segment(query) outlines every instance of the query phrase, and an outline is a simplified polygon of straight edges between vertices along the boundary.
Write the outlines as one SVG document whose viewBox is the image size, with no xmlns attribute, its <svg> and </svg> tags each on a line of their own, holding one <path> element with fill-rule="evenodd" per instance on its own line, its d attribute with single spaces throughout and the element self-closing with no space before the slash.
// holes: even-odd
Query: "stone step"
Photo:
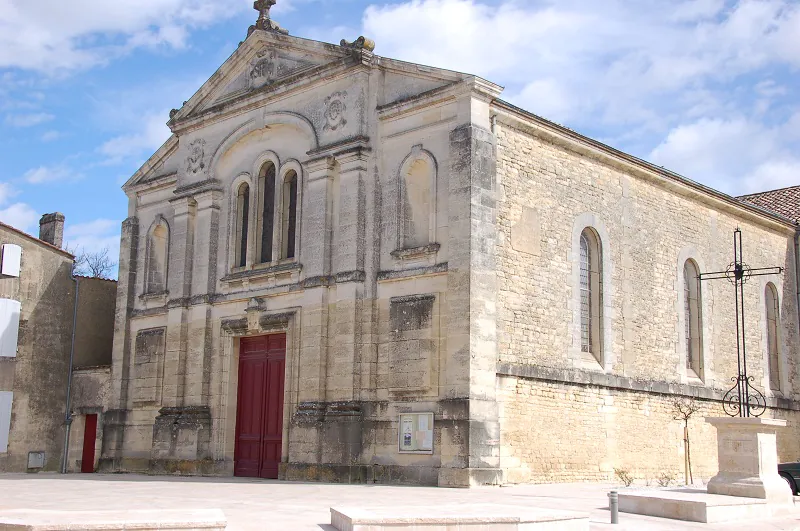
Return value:
<svg viewBox="0 0 800 531">
<path fill-rule="evenodd" d="M 768 518 L 790 514 L 794 511 L 794 504 L 771 503 L 764 499 L 712 494 L 703 489 L 679 488 L 674 489 L 619 492 L 619 511 L 623 512 L 681 520 L 709 523 L 715 523 Z"/>
<path fill-rule="evenodd" d="M 226 530 L 227 520 L 221 509 L 153 510 L 85 511 L 65 511 L 22 509 L 0 511 L 0 531 L 73 531 L 77 530 L 106 531 L 155 531 L 168 530 L 191 531 L 213 531 Z"/>
<path fill-rule="evenodd" d="M 523 508 L 512 506 L 470 504 L 472 505 L 434 506 L 425 507 L 415 506 L 377 507 L 363 508 L 331 508 L 331 525 L 339 531 L 399 531 L 403 530 L 424 531 L 451 531 L 455 529 L 459 531 L 589 531 L 589 517 L 585 514 L 574 512 Z"/>
</svg>

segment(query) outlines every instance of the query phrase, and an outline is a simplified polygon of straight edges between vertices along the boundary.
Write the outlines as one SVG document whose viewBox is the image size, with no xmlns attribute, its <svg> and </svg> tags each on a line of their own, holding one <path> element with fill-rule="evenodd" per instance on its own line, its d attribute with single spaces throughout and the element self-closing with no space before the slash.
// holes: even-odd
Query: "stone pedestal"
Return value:
<svg viewBox="0 0 800 531">
<path fill-rule="evenodd" d="M 793 500 L 791 491 L 786 483 L 778 474 L 778 466 L 776 437 L 778 429 L 786 427 L 786 421 L 774 419 L 715 417 L 709 417 L 704 420 L 717 428 L 719 472 L 709 482 L 707 486 L 708 493 L 744 497 L 766 499 L 768 503 L 780 503 L 791 504 Z"/>
</svg>

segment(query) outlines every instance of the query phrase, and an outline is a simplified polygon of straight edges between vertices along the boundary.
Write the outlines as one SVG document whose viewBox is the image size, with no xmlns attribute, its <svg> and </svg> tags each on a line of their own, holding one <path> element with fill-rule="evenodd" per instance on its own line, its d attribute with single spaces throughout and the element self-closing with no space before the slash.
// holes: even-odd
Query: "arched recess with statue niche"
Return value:
<svg viewBox="0 0 800 531">
<path fill-rule="evenodd" d="M 250 289 L 298 282 L 300 273 L 302 205 L 305 170 L 301 162 L 309 158 L 308 152 L 317 147 L 316 133 L 305 121 L 276 114 L 262 127 L 247 125 L 240 128 L 226 139 L 212 158 L 212 174 L 223 183 L 226 193 L 220 227 L 221 290 L 235 293 L 246 286 Z M 296 406 L 296 359 L 299 347 L 299 325 L 293 325 L 297 301 L 290 293 L 286 298 L 270 299 L 270 309 L 276 306 L 277 314 L 273 318 L 259 299 L 253 299 L 245 314 L 230 315 L 221 321 L 221 363 L 229 369 L 220 378 L 212 377 L 214 386 L 219 386 L 220 409 L 225 417 L 218 420 L 214 433 L 215 455 L 232 461 L 231 473 L 242 476 L 277 477 L 279 464 L 288 458 L 289 420 Z M 282 304 L 291 304 L 292 308 L 283 308 Z"/>
<path fill-rule="evenodd" d="M 226 150 L 213 156 L 213 173 L 219 180 L 228 181 L 229 198 L 224 233 L 228 235 L 223 245 L 227 259 L 226 272 L 242 273 L 251 270 L 263 270 L 287 261 L 298 261 L 301 252 L 300 241 L 301 210 L 304 171 L 300 161 L 308 158 L 307 152 L 316 147 L 316 136 L 301 120 L 289 123 L 275 123 L 244 134 L 238 138 L 233 137 L 225 141 Z M 232 186 L 243 174 L 248 176 L 248 203 L 245 208 L 239 184 Z M 241 214 L 247 209 L 247 233 L 243 241 Z M 292 242 L 286 240 L 291 234 Z"/>
<path fill-rule="evenodd" d="M 434 155 L 420 144 L 412 147 L 411 151 L 401 163 L 397 178 L 397 235 L 396 250 L 392 253 L 397 259 L 435 253 L 440 248 L 437 239 L 437 193 L 438 165 Z"/>
</svg>

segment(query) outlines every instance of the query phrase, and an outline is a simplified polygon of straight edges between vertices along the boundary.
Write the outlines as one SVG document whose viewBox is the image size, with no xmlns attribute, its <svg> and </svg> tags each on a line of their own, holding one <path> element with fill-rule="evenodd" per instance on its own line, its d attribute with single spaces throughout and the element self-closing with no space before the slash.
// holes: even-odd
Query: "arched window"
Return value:
<svg viewBox="0 0 800 531">
<path fill-rule="evenodd" d="M 286 174 L 283 185 L 282 208 L 282 258 L 294 258 L 295 254 L 296 237 L 297 207 L 297 195 L 298 181 L 296 172 L 292 170 Z"/>
<path fill-rule="evenodd" d="M 687 373 L 694 377 L 700 377 L 702 373 L 703 362 L 702 345 L 702 332 L 701 297 L 699 273 L 697 266 L 692 259 L 685 261 L 683 273 L 684 287 L 684 306 L 686 358 Z"/>
<path fill-rule="evenodd" d="M 418 158 L 410 163 L 402 176 L 402 199 L 401 203 L 402 225 L 402 244 L 405 249 L 425 246 L 432 242 L 431 228 L 432 206 L 432 177 L 433 169 L 429 161 L 423 158 Z"/>
<path fill-rule="evenodd" d="M 777 291 L 773 283 L 767 283 L 765 290 L 765 306 L 767 333 L 767 347 L 768 359 L 769 381 L 770 389 L 775 390 L 780 390 L 780 373 L 779 360 L 778 337 L 778 320 L 779 312 Z"/>
<path fill-rule="evenodd" d="M 162 220 L 156 224 L 149 235 L 147 245 L 147 255 L 146 262 L 147 266 L 146 277 L 146 293 L 151 294 L 156 294 L 166 292 L 166 286 L 168 259 L 168 254 L 169 234 L 166 222 Z"/>
<path fill-rule="evenodd" d="M 261 170 L 258 183 L 260 207 L 259 212 L 260 221 L 259 225 L 260 235 L 258 242 L 259 247 L 258 254 L 260 263 L 265 263 L 273 261 L 273 251 L 272 247 L 273 241 L 275 190 L 276 168 L 272 162 L 266 162 Z"/>
<path fill-rule="evenodd" d="M 237 193 L 236 208 L 236 220 L 235 261 L 236 267 L 243 267 L 247 265 L 247 250 L 249 217 L 249 208 L 250 192 L 248 184 L 244 183 L 239 188 Z"/>
<path fill-rule="evenodd" d="M 600 241 L 596 232 L 590 228 L 585 228 L 582 232 L 580 238 L 580 328 L 581 352 L 592 355 L 602 365 L 601 325 L 602 319 L 602 273 L 601 269 L 602 259 L 602 251 Z"/>
</svg>

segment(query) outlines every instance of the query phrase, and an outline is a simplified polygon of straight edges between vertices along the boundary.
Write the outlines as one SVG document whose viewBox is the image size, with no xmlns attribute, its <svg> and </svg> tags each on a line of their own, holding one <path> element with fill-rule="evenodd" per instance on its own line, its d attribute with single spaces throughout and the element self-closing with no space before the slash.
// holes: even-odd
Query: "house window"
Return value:
<svg viewBox="0 0 800 531">
<path fill-rule="evenodd" d="M 169 232 L 165 221 L 162 220 L 155 225 L 148 238 L 147 254 L 146 261 L 147 266 L 146 279 L 146 293 L 153 294 L 163 293 L 166 289 L 166 284 L 168 259 Z"/>
<path fill-rule="evenodd" d="M 285 175 L 283 187 L 282 210 L 282 258 L 295 258 L 297 212 L 297 201 L 298 181 L 296 172 L 290 171 Z"/>
<path fill-rule="evenodd" d="M 780 390 L 780 374 L 779 359 L 778 336 L 778 320 L 779 312 L 777 291 L 773 283 L 768 283 L 765 289 L 765 306 L 767 333 L 767 343 L 769 382 L 770 389 L 775 390 Z"/>
<path fill-rule="evenodd" d="M 601 325 L 602 299 L 602 277 L 601 264 L 602 252 L 599 238 L 596 232 L 590 228 L 585 228 L 582 232 L 580 238 L 580 330 L 581 352 L 594 357 L 602 365 Z"/>
<path fill-rule="evenodd" d="M 273 251 L 272 247 L 273 241 L 274 216 L 275 202 L 275 186 L 276 172 L 275 165 L 271 162 L 267 162 L 262 168 L 260 173 L 258 185 L 260 200 L 260 210 L 259 208 L 260 221 L 259 225 L 260 235 L 258 239 L 259 249 L 259 263 L 265 263 L 273 261 Z"/>
<path fill-rule="evenodd" d="M 684 265 L 683 277 L 684 281 L 684 307 L 686 358 L 687 375 L 699 378 L 702 373 L 702 325 L 700 280 L 697 266 L 693 260 L 687 260 Z"/>
<path fill-rule="evenodd" d="M 237 267 L 243 267 L 247 265 L 247 248 L 248 236 L 250 191 L 248 184 L 242 184 L 239 188 L 237 193 L 236 210 L 236 237 L 235 262 Z"/>
</svg>

